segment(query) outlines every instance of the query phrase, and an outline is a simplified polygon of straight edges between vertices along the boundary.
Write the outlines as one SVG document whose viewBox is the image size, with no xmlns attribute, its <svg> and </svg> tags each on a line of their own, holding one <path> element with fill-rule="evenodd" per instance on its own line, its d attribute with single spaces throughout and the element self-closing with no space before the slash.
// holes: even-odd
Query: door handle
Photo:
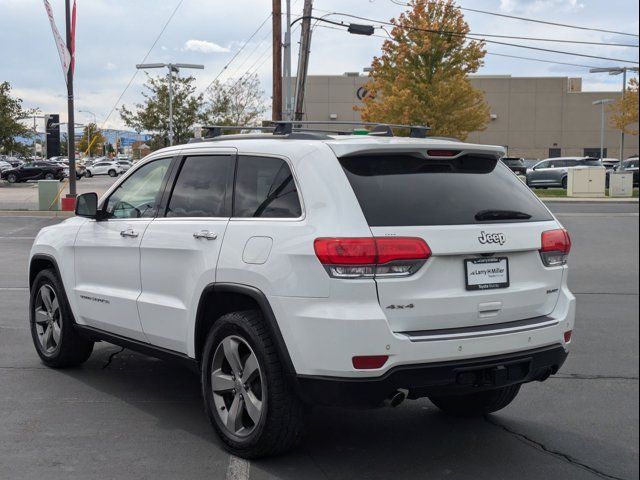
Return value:
<svg viewBox="0 0 640 480">
<path fill-rule="evenodd" d="M 133 230 L 134 229 L 129 228 L 129 229 L 121 231 L 120 234 L 123 237 L 127 237 L 134 238 L 138 237 L 138 233 Z"/>
<path fill-rule="evenodd" d="M 213 232 L 211 232 L 207 230 L 203 230 L 199 232 L 194 232 L 193 237 L 197 239 L 216 240 L 217 238 L 217 234 Z"/>
</svg>

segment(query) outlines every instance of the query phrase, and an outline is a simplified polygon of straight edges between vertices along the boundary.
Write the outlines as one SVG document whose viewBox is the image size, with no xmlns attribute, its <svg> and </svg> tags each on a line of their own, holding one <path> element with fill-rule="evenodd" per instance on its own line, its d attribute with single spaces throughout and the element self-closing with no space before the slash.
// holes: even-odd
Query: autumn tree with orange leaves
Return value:
<svg viewBox="0 0 640 480">
<path fill-rule="evenodd" d="M 489 109 L 482 92 L 471 85 L 467 77 L 481 68 L 486 52 L 482 41 L 467 41 L 465 36 L 470 30 L 460 10 L 451 0 L 445 1 L 409 0 L 409 10 L 391 21 L 395 25 L 390 33 L 391 39 L 384 42 L 381 56 L 373 59 L 370 79 L 366 86 L 368 93 L 359 109 L 364 121 L 427 125 L 431 127 L 430 135 L 465 139 L 470 132 L 484 130 L 490 118 Z"/>
<path fill-rule="evenodd" d="M 610 124 L 612 127 L 623 131 L 627 134 L 638 135 L 639 107 L 638 78 L 632 78 L 629 82 L 624 98 L 620 97 L 610 108 L 611 113 Z"/>
</svg>

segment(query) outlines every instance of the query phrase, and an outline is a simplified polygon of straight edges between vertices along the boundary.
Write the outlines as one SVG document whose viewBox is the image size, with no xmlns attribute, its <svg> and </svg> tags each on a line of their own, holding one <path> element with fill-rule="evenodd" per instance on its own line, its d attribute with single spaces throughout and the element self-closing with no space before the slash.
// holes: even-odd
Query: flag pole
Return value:
<svg viewBox="0 0 640 480">
<path fill-rule="evenodd" d="M 76 195 L 76 170 L 75 147 L 75 137 L 74 98 L 73 77 L 75 49 L 74 40 L 75 33 L 72 27 L 72 14 L 70 0 L 65 0 L 66 38 L 67 48 L 71 56 L 71 61 L 67 73 L 68 121 L 68 148 L 69 170 L 69 193 L 66 197 L 75 199 Z M 74 1 L 74 15 L 75 13 L 75 0 Z"/>
</svg>

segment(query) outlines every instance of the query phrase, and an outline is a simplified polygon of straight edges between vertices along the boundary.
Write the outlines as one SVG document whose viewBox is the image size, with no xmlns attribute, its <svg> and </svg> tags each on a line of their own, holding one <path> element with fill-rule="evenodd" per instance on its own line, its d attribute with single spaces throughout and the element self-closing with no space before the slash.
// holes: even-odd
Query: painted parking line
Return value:
<svg viewBox="0 0 640 480">
<path fill-rule="evenodd" d="M 249 461 L 230 455 L 228 467 L 226 476 L 226 480 L 248 480 L 250 477 L 250 465 Z"/>
</svg>

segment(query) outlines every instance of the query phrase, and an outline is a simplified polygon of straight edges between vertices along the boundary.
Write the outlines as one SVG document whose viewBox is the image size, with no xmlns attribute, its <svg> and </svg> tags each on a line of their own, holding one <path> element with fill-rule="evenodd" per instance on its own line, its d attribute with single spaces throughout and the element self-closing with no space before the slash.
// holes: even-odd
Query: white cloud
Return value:
<svg viewBox="0 0 640 480">
<path fill-rule="evenodd" d="M 111 62 L 107 62 L 105 66 L 105 69 L 111 71 L 115 70 L 117 67 L 117 65 Z"/>
<path fill-rule="evenodd" d="M 577 0 L 500 0 L 500 9 L 503 11 L 512 13 L 516 12 L 523 13 L 527 13 L 538 12 L 546 10 L 561 11 L 574 11 L 585 7 L 584 3 Z"/>
<path fill-rule="evenodd" d="M 185 42 L 184 46 L 184 50 L 198 52 L 207 54 L 210 53 L 224 53 L 229 52 L 229 49 L 221 46 L 215 43 L 203 40 L 191 39 Z"/>
</svg>

